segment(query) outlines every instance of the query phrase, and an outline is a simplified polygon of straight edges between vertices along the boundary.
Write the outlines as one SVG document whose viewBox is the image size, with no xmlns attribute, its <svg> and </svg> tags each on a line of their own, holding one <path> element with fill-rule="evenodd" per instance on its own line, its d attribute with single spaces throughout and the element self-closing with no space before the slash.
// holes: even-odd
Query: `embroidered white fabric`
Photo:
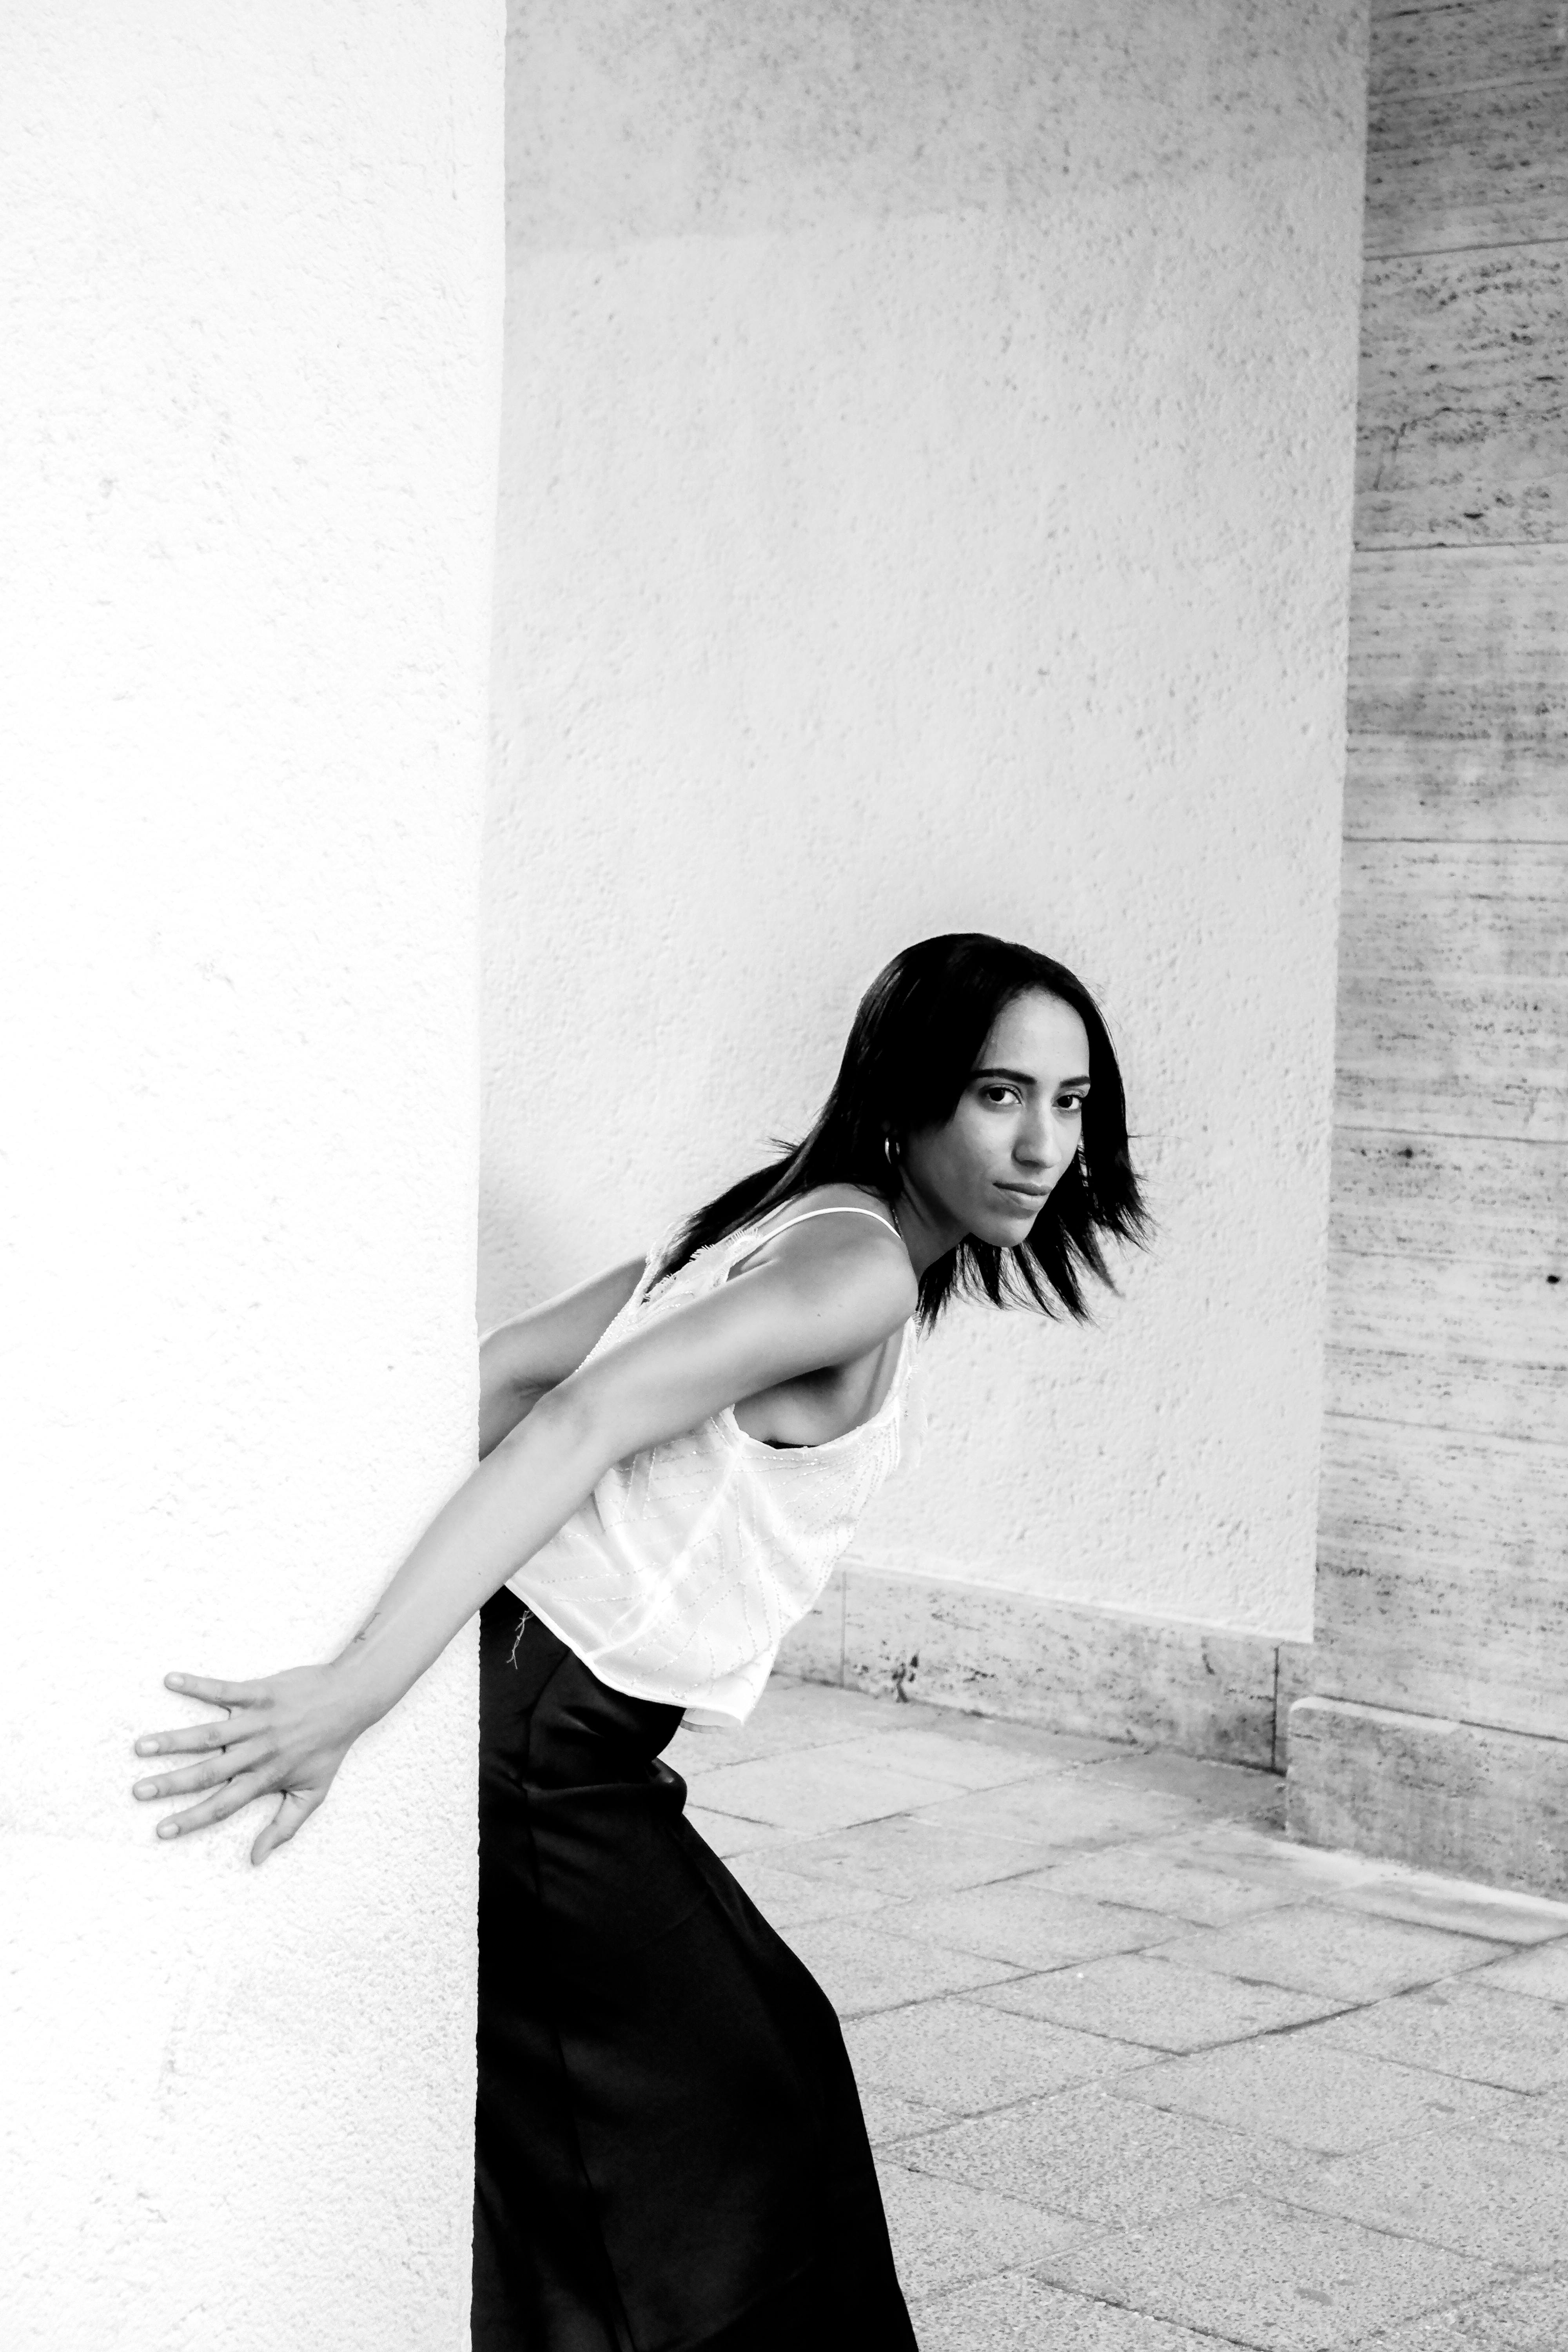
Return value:
<svg viewBox="0 0 1568 2352">
<path fill-rule="evenodd" d="M 682 1706 L 693 1725 L 742 1724 L 761 1696 L 784 1634 L 814 1606 L 869 1499 L 899 1461 L 904 1402 L 915 1350 L 915 1324 L 904 1327 L 892 1382 L 879 1410 L 855 1429 L 816 1445 L 777 1449 L 742 1432 L 729 1406 L 694 1428 L 614 1465 L 564 1527 L 508 1580 L 510 1589 L 608 1685 L 630 1696 Z M 685 1266 L 654 1288 L 647 1271 L 586 1360 L 643 1325 L 721 1286 L 737 1261 L 786 1224 L 847 1210 L 806 1212 L 772 1226 L 763 1219 L 696 1253 Z M 668 1236 L 648 1261 L 656 1267 Z"/>
</svg>

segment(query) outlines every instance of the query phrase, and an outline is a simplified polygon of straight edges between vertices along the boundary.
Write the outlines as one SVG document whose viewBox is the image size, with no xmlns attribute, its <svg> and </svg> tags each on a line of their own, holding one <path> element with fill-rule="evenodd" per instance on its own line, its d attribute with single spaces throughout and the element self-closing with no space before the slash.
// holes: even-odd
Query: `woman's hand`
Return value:
<svg viewBox="0 0 1568 2352">
<path fill-rule="evenodd" d="M 323 1801 L 346 1752 L 370 1718 L 352 1706 L 341 1669 L 332 1664 L 291 1669 L 250 1682 L 230 1683 L 175 1673 L 165 1677 L 165 1687 L 225 1709 L 224 1719 L 139 1738 L 134 1746 L 138 1756 L 194 1755 L 199 1759 L 177 1770 L 138 1781 L 132 1791 L 140 1801 L 211 1790 L 203 1801 L 159 1822 L 158 1837 L 169 1840 L 226 1818 L 257 1798 L 278 1790 L 282 1801 L 252 1846 L 250 1859 L 255 1865 L 290 1838 Z"/>
</svg>

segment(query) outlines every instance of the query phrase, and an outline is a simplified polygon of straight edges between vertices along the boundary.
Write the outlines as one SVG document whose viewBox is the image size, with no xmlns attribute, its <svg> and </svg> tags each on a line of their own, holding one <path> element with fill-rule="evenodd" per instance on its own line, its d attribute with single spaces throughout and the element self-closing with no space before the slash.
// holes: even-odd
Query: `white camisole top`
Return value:
<svg viewBox="0 0 1568 2352">
<path fill-rule="evenodd" d="M 778 1449 L 741 1431 L 730 1406 L 694 1427 L 610 1466 L 579 1510 L 507 1580 L 510 1590 L 609 1686 L 632 1696 L 682 1706 L 694 1725 L 741 1724 L 760 1698 L 784 1634 L 814 1606 L 869 1499 L 899 1460 L 904 1404 L 914 1357 L 915 1324 L 904 1326 L 892 1381 L 878 1412 L 847 1433 L 816 1444 Z M 766 1232 L 765 1218 L 698 1251 L 680 1270 L 653 1287 L 664 1243 L 585 1361 L 642 1326 L 722 1286 L 736 1263 L 792 1224 L 823 1214 L 862 1213 L 897 1231 L 887 1217 L 847 1206 L 804 1211 Z"/>
</svg>

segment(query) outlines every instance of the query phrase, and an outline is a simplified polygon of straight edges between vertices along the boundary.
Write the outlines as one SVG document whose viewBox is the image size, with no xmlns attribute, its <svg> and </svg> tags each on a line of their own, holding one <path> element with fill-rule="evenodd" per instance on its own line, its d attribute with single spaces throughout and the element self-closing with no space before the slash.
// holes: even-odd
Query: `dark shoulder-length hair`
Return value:
<svg viewBox="0 0 1568 2352">
<path fill-rule="evenodd" d="M 777 1143 L 781 1156 L 742 1178 L 690 1216 L 659 1265 L 657 1280 L 684 1265 L 695 1253 L 818 1186 L 847 1182 L 879 1194 L 891 1206 L 900 1192 L 900 1162 L 906 1138 L 951 1118 L 1001 1009 L 1025 992 L 1045 992 L 1078 1012 L 1089 1037 L 1090 1087 L 1083 1111 L 1083 1153 L 1059 1179 L 1025 1242 L 1007 1249 L 969 1236 L 926 1269 L 919 1282 L 919 1320 L 928 1328 L 954 1294 L 1087 1319 L 1086 1277 L 1116 1287 L 1103 1252 L 1106 1239 L 1143 1244 L 1151 1225 L 1130 1156 L 1123 1083 L 1105 1022 L 1089 989 L 1065 966 L 1034 949 L 979 933 L 954 933 L 926 940 L 902 950 L 877 975 L 859 1003 L 834 1087 L 807 1133 L 796 1144 Z"/>
</svg>

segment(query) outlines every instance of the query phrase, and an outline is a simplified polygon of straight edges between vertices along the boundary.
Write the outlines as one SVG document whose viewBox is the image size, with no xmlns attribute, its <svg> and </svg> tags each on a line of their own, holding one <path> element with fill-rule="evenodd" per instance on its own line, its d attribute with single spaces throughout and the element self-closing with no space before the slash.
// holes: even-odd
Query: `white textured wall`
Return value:
<svg viewBox="0 0 1568 2352">
<path fill-rule="evenodd" d="M 568 10 L 515 6 L 509 98 L 509 305 L 497 669 L 499 751 L 488 864 L 488 1085 L 482 1313 L 493 1318 L 626 1251 L 802 1125 L 827 1084 L 858 988 L 908 939 L 965 926 L 1027 938 L 1076 966 L 1100 992 L 1121 1041 L 1161 1241 L 1090 1334 L 966 1312 L 931 1350 L 931 1434 L 921 1475 L 866 1526 L 868 1555 L 1101 1603 L 1295 1635 L 1309 1631 L 1317 1454 L 1361 186 L 1363 0 L 911 0 L 879 7 L 841 0 L 579 0 Z"/>
<path fill-rule="evenodd" d="M 10 1202 L 5 1213 L 6 1510 L 0 1963 L 8 1996 L 0 2334 L 9 2352 L 458 2352 L 467 2343 L 472 2034 L 474 1671 L 466 1642 L 349 1761 L 328 1808 L 258 1874 L 244 1860 L 258 1811 L 169 1849 L 129 1794 L 135 1732 L 198 1714 L 159 1688 L 166 1668 L 243 1675 L 330 1653 L 472 1454 L 478 849 L 500 359 L 502 24 L 490 0 L 277 0 L 251 8 L 13 4 L 5 37 L 1 469 L 13 600 L 0 622 L 7 683 L 4 946 Z"/>
</svg>

